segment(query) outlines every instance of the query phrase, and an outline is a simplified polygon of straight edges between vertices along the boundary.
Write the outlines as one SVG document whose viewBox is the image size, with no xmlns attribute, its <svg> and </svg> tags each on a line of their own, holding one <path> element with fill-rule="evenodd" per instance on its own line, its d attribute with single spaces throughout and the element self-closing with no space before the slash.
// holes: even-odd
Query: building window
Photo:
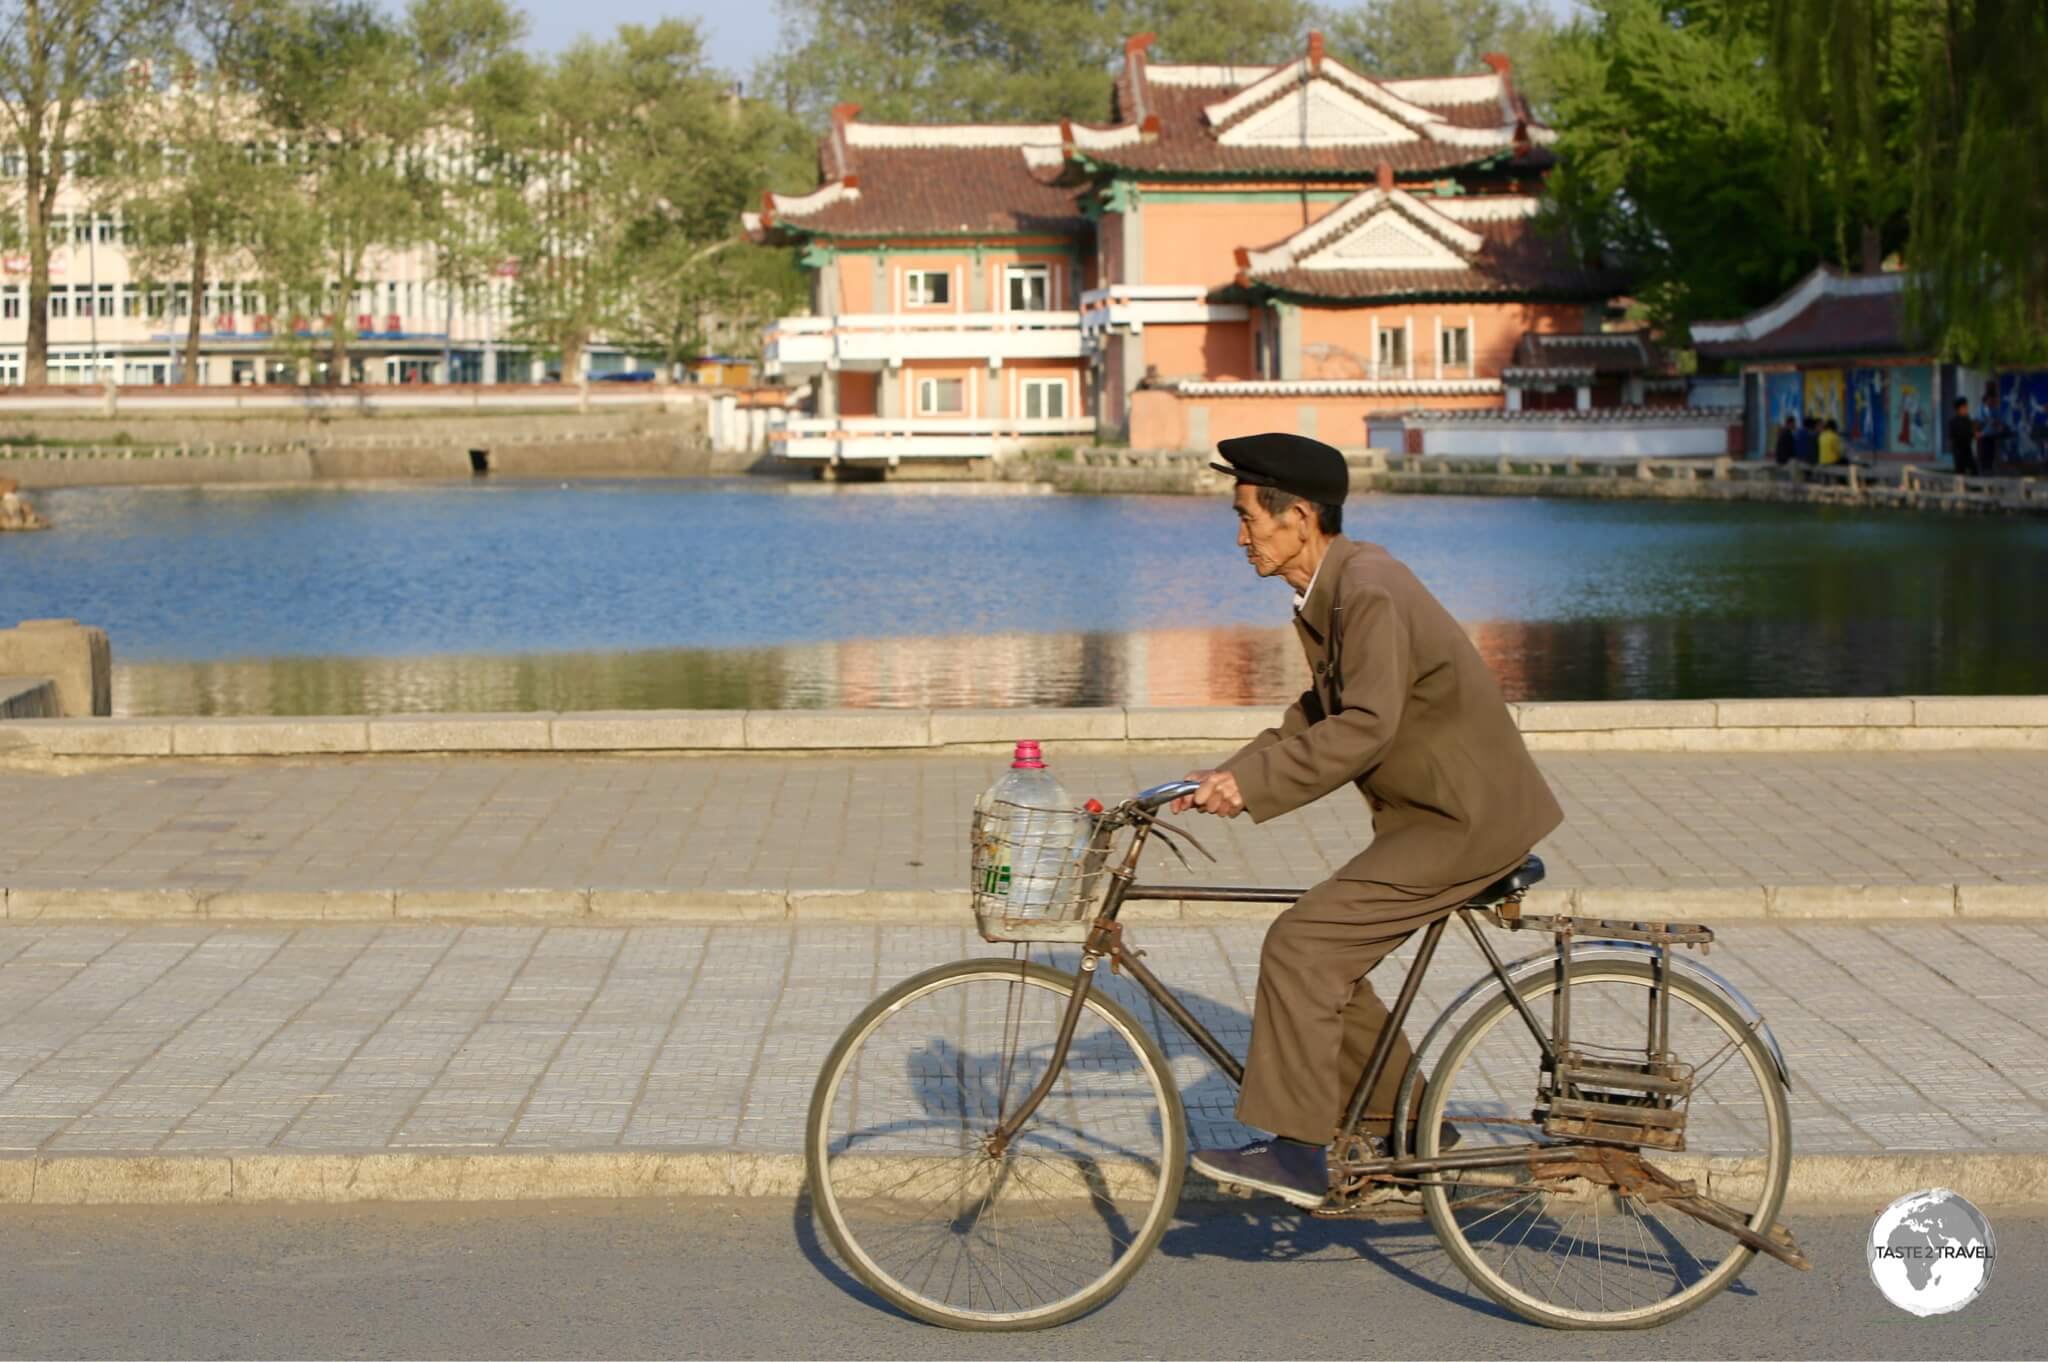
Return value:
<svg viewBox="0 0 2048 1362">
<path fill-rule="evenodd" d="M 1005 272 L 1008 307 L 1009 311 L 1045 311 L 1051 308 L 1050 267 L 1042 265 L 1008 266 Z"/>
<path fill-rule="evenodd" d="M 103 284 L 98 286 L 97 295 L 97 315 L 101 317 L 113 317 L 115 308 L 116 286 L 112 284 Z"/>
<path fill-rule="evenodd" d="M 1447 366 L 1465 366 L 1471 363 L 1470 332 L 1468 327 L 1448 327 L 1441 330 L 1440 353 L 1441 362 Z"/>
<path fill-rule="evenodd" d="M 1022 380 L 1022 395 L 1023 417 L 1028 420 L 1044 419 L 1057 420 L 1066 417 L 1066 399 L 1067 384 L 1064 379 L 1027 379 Z"/>
<path fill-rule="evenodd" d="M 141 293 L 131 285 L 121 285 L 119 294 L 121 315 L 130 319 L 141 315 Z"/>
<path fill-rule="evenodd" d="M 916 270 L 905 273 L 905 289 L 906 305 L 913 307 L 946 305 L 950 303 L 950 272 L 935 270 Z"/>
<path fill-rule="evenodd" d="M 919 381 L 919 413 L 923 415 L 958 415 L 964 412 L 965 384 L 960 378 L 926 378 Z"/>
<path fill-rule="evenodd" d="M 22 313 L 22 292 L 20 286 L 9 285 L 0 290 L 0 318 L 11 319 L 19 318 Z"/>
<path fill-rule="evenodd" d="M 1377 351 L 1377 366 L 1382 375 L 1392 371 L 1405 371 L 1407 364 L 1406 329 L 1382 327 L 1378 332 Z"/>
<path fill-rule="evenodd" d="M 70 301 L 68 288 L 64 286 L 52 286 L 50 290 L 48 310 L 48 315 L 52 318 L 67 318 L 70 314 Z"/>
</svg>

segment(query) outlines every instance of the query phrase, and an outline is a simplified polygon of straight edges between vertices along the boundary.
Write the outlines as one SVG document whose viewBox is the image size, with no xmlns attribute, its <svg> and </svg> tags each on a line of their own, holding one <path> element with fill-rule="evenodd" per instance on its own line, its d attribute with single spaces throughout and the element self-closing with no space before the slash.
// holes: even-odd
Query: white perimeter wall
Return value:
<svg viewBox="0 0 2048 1362">
<path fill-rule="evenodd" d="M 1469 457 L 1620 459 L 1675 457 L 1717 457 L 1728 452 L 1728 424 L 1690 422 L 1666 424 L 1634 421 L 1610 423 L 1570 420 L 1539 424 L 1523 420 L 1497 423 L 1466 422 L 1422 427 L 1422 452 L 1426 455 Z"/>
</svg>

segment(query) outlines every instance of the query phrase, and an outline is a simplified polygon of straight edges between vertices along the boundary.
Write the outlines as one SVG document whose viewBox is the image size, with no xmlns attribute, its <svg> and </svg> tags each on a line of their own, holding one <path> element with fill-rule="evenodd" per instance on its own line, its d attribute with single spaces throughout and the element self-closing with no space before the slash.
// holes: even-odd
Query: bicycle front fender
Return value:
<svg viewBox="0 0 2048 1362">
<path fill-rule="evenodd" d="M 1790 1091 L 1789 1069 L 1781 1046 L 1760 1010 L 1724 975 L 1688 957 L 1674 952 L 1669 956 L 1673 970 L 1722 995 L 1765 1044 L 1780 1084 Z M 1415 1058 L 1404 1080 L 1396 1108 L 1396 1131 L 1405 1131 L 1413 1099 L 1415 1075 L 1420 1072 L 1421 1058 L 1452 1020 L 1461 1020 L 1468 1008 L 1483 1005 L 1504 992 L 1500 978 L 1489 972 L 1471 985 L 1444 1009 L 1414 1050 Z M 1574 941 L 1571 952 L 1574 963 L 1603 960 L 1648 962 L 1657 950 L 1651 943 L 1590 938 Z M 1554 969 L 1556 950 L 1547 948 L 1503 965 L 1508 976 L 1517 986 Z"/>
</svg>

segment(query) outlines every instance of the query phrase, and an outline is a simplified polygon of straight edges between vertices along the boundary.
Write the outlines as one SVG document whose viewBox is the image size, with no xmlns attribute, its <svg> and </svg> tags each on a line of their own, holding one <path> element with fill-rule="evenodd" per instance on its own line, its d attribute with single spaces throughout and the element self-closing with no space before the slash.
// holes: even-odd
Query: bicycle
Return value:
<svg viewBox="0 0 2048 1362">
<path fill-rule="evenodd" d="M 1329 1197 L 1316 1216 L 1375 1218 L 1422 1213 L 1452 1260 L 1488 1298 L 1534 1322 L 1558 1328 L 1641 1328 L 1673 1320 L 1728 1287 L 1757 1252 L 1809 1268 L 1790 1231 L 1777 1223 L 1792 1158 L 1785 1058 L 1762 1015 L 1723 978 L 1672 949 L 1709 946 L 1714 934 L 1703 925 L 1524 915 L 1521 902 L 1544 868 L 1536 857 L 1421 931 L 1414 959 L 1332 1140 Z M 1153 1004 L 1236 1086 L 1243 1066 L 1123 938 L 1122 905 L 1160 899 L 1292 903 L 1299 889 L 1137 883 L 1139 857 L 1150 836 L 1194 841 L 1156 813 L 1196 784 L 1175 780 L 1106 809 L 1090 800 L 1084 836 L 1033 846 L 1016 811 L 999 805 L 976 815 L 973 898 L 983 937 L 1012 944 L 1012 957 L 971 958 L 917 973 L 878 998 L 848 1026 L 827 1058 L 813 1094 L 804 1143 L 814 1212 L 843 1261 L 890 1305 L 929 1323 L 962 1329 L 1042 1329 L 1072 1320 L 1114 1297 L 1157 1245 L 1178 1203 L 1186 1168 L 1187 1120 L 1169 1057 L 1116 993 Z M 1451 916 L 1465 924 L 1488 968 L 1432 1025 L 1415 1052 L 1383 1140 L 1366 1133 L 1366 1105 Z M 1008 865 L 1022 856 L 1059 868 L 1057 893 L 1024 913 L 1005 898 Z M 1504 964 L 1480 921 L 1511 932 L 1549 932 L 1549 949 Z M 1080 945 L 1078 964 L 1063 970 L 1029 959 L 1033 946 Z M 1425 1085 L 1422 1058 L 1448 1033 Z"/>
</svg>

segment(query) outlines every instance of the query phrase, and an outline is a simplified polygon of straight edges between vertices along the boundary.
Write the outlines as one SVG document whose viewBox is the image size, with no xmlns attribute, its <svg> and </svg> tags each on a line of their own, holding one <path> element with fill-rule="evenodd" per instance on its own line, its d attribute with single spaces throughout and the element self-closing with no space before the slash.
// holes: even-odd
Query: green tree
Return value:
<svg viewBox="0 0 2048 1362">
<path fill-rule="evenodd" d="M 784 108 L 821 130 L 833 104 L 856 101 L 874 121 L 1034 121 L 1107 113 L 1112 61 L 1122 45 L 1121 16 L 1093 0 L 1042 0 L 1022 5 L 1002 0 L 777 0 L 785 37 L 781 48 L 757 73 L 755 86 Z"/>
<path fill-rule="evenodd" d="M 580 41 L 535 74 L 523 113 L 495 120 L 498 144 L 508 152 L 499 205 L 507 254 L 517 262 L 516 325 L 521 336 L 558 357 L 565 380 L 578 377 L 588 345 L 600 335 L 670 363 L 701 349 L 712 330 L 744 330 L 795 303 L 802 285 L 788 254 L 740 250 L 739 216 L 771 181 L 795 188 L 814 161 L 815 140 L 797 119 L 777 108 L 743 100 L 728 78 L 707 65 L 695 24 L 668 19 L 650 26 L 623 25 L 611 39 Z"/>
<path fill-rule="evenodd" d="M 1758 0 L 1769 16 L 1772 58 L 1785 117 L 1805 148 L 1825 147 L 1842 168 L 1842 204 L 1867 239 L 1876 231 L 1890 241 L 1902 216 L 1908 229 L 1907 260 L 1915 269 L 1914 315 L 1951 356 L 1973 362 L 2008 363 L 2048 360 L 2048 165 L 2038 151 L 2048 134 L 2048 94 L 2044 94 L 2040 61 L 2048 49 L 2048 7 L 2035 0 Z"/>
<path fill-rule="evenodd" d="M 1741 315 L 1775 296 L 1828 253 L 1829 240 L 1807 224 L 1837 219 L 1832 174 L 1805 156 L 1783 116 L 1767 61 L 1768 36 L 1744 0 L 1694 4 L 1679 12 L 1652 0 L 1593 0 L 1590 14 L 1572 23 L 1551 46 L 1545 61 L 1554 90 L 1560 164 L 1549 182 L 1563 224 L 1587 250 L 1601 250 L 1635 272 L 1637 297 L 1649 316 L 1681 338 L 1695 320 Z M 1797 175 L 1810 187 L 1812 214 L 1788 211 L 1788 186 Z"/>
<path fill-rule="evenodd" d="M 1290 61 L 1303 54 L 1307 33 L 1317 23 L 1318 12 L 1305 0 L 1137 0 L 1115 17 L 1129 32 L 1150 31 L 1159 35 L 1152 58 L 1164 62 L 1211 64 L 1279 63 Z"/>
<path fill-rule="evenodd" d="M 355 312 L 365 311 L 371 269 L 389 254 L 430 243 L 450 251 L 444 264 L 457 284 L 472 264 L 455 248 L 483 226 L 473 112 L 479 90 L 498 90 L 507 82 L 517 24 L 497 0 L 416 0 L 401 23 L 389 20 L 367 0 L 287 0 L 262 7 L 262 22 L 254 35 L 261 113 L 281 137 L 293 191 L 273 197 L 256 226 L 257 254 L 286 302 L 327 320 L 328 378 L 349 381 L 347 356 Z"/>
<path fill-rule="evenodd" d="M 5 121 L 4 138 L 20 155 L 21 185 L 8 197 L 19 203 L 30 271 L 23 381 L 32 386 L 47 381 L 50 220 L 66 177 L 75 171 L 86 133 L 82 121 L 89 103 L 113 90 L 132 56 L 155 46 L 173 11 L 173 0 L 12 0 L 0 7 L 0 115 Z"/>
<path fill-rule="evenodd" d="M 260 154 L 270 136 L 256 121 L 247 37 L 261 0 L 199 0 L 163 44 L 94 105 L 90 122 L 96 174 L 92 188 L 96 207 L 121 215 L 131 273 L 145 286 L 181 280 L 189 300 L 182 369 L 187 381 L 197 381 L 206 289 L 214 280 L 247 274 L 253 266 L 247 248 L 260 207 L 283 187 L 268 157 Z"/>
<path fill-rule="evenodd" d="M 1519 88 L 1539 68 L 1541 52 L 1558 27 L 1552 13 L 1532 0 L 1365 0 L 1360 6 L 1332 11 L 1327 18 L 1331 52 L 1363 71 L 1377 76 L 1408 77 L 1450 74 L 1482 70 L 1482 54 L 1498 52 L 1510 57 Z"/>
</svg>

